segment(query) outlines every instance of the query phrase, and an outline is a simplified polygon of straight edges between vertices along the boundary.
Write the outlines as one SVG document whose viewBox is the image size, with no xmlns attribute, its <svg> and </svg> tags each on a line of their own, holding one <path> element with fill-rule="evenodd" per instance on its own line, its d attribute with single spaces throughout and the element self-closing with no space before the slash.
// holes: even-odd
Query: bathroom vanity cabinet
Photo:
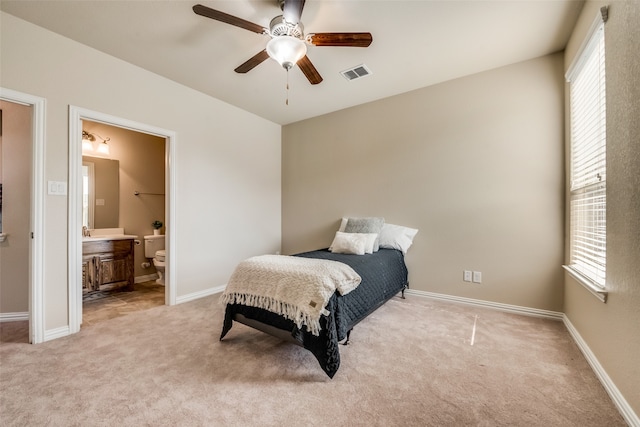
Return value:
<svg viewBox="0 0 640 427">
<path fill-rule="evenodd" d="M 120 240 L 107 240 L 83 241 L 82 273 L 83 293 L 109 288 L 122 286 L 126 286 L 128 290 L 133 290 L 134 282 L 134 239 L 122 239 Z"/>
</svg>

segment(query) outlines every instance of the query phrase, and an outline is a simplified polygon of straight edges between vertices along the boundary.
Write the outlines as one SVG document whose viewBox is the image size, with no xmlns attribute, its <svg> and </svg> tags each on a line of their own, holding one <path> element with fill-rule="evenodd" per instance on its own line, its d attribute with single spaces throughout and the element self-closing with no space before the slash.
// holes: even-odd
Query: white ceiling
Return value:
<svg viewBox="0 0 640 427">
<path fill-rule="evenodd" d="M 102 0 L 11 1 L 1 0 L 0 9 L 11 14 L 163 76 L 279 124 L 286 124 L 431 85 L 444 81 L 560 51 L 565 46 L 584 1 L 572 0 L 444 0 L 434 1 L 410 0 L 307 0 L 302 16 L 305 32 L 372 32 L 374 41 L 369 48 L 309 46 L 307 55 L 325 80 L 312 87 L 297 67 L 289 72 L 289 106 L 285 105 L 287 72 L 270 58 L 246 74 L 237 74 L 232 70 L 265 47 L 268 37 L 197 15 L 191 9 L 199 0 L 154 1 L 150 0 L 124 1 Z M 266 27 L 272 18 L 281 14 L 276 0 L 250 1 L 246 0 L 218 1 L 200 3 Z M 338 72 L 365 63 L 373 75 L 349 82 Z"/>
</svg>

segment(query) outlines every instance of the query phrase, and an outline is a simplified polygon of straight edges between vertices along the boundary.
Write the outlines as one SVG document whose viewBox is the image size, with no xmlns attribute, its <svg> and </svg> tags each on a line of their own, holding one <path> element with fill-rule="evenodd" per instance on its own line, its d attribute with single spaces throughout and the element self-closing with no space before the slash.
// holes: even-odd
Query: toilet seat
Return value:
<svg viewBox="0 0 640 427">
<path fill-rule="evenodd" d="M 163 263 L 165 262 L 166 250 L 162 249 L 164 250 L 160 250 L 156 251 L 154 260 L 156 260 L 159 262 Z"/>
<path fill-rule="evenodd" d="M 155 252 L 155 256 L 153 259 L 153 264 L 157 271 L 158 277 L 156 283 L 165 286 L 164 276 L 165 268 L 165 263 L 166 251 L 163 249 Z"/>
</svg>

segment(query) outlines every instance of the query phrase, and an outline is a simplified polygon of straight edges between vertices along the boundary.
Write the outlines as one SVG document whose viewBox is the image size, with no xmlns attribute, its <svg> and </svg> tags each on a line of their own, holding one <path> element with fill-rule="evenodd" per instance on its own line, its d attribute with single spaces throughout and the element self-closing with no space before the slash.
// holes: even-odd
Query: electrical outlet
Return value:
<svg viewBox="0 0 640 427">
<path fill-rule="evenodd" d="M 463 280 L 466 282 L 471 282 L 472 280 L 472 272 L 468 270 L 465 270 L 463 273 Z"/>
<path fill-rule="evenodd" d="M 478 271 L 473 271 L 473 282 L 476 283 L 482 283 L 482 273 Z"/>
</svg>

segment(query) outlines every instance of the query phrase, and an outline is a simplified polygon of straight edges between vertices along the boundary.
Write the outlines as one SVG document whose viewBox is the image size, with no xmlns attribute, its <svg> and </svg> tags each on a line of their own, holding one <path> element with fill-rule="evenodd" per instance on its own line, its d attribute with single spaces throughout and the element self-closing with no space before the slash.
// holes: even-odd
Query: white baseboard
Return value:
<svg viewBox="0 0 640 427">
<path fill-rule="evenodd" d="M 411 289 L 407 289 L 404 294 L 406 294 L 429 298 L 444 301 L 464 304 L 494 309 L 511 313 L 530 316 L 546 318 L 557 320 L 563 320 L 564 314 L 565 313 L 553 311 L 500 303 L 494 302 L 449 295 Z"/>
<path fill-rule="evenodd" d="M 44 342 L 52 340 L 70 335 L 70 328 L 67 324 L 67 326 L 65 326 L 49 330 L 46 330 L 44 334 Z"/>
<path fill-rule="evenodd" d="M 640 427 L 640 419 L 617 388 L 585 341 L 583 339 L 577 330 L 572 324 L 566 315 L 563 315 L 563 321 L 567 329 L 586 359 L 599 380 L 609 395 L 626 422 L 632 427 Z"/>
<path fill-rule="evenodd" d="M 141 283 L 158 279 L 158 275 L 155 273 L 151 274 L 142 276 L 136 276 L 134 280 L 134 283 Z"/>
<path fill-rule="evenodd" d="M 0 323 L 3 322 L 26 321 L 30 320 L 29 319 L 29 313 L 27 312 L 16 312 L 12 313 L 0 313 Z"/>
<path fill-rule="evenodd" d="M 211 288 L 201 291 L 196 292 L 182 296 L 177 297 L 176 304 L 179 304 L 195 300 L 201 298 L 205 297 L 221 292 L 226 288 L 226 284 L 217 287 Z"/>
</svg>

